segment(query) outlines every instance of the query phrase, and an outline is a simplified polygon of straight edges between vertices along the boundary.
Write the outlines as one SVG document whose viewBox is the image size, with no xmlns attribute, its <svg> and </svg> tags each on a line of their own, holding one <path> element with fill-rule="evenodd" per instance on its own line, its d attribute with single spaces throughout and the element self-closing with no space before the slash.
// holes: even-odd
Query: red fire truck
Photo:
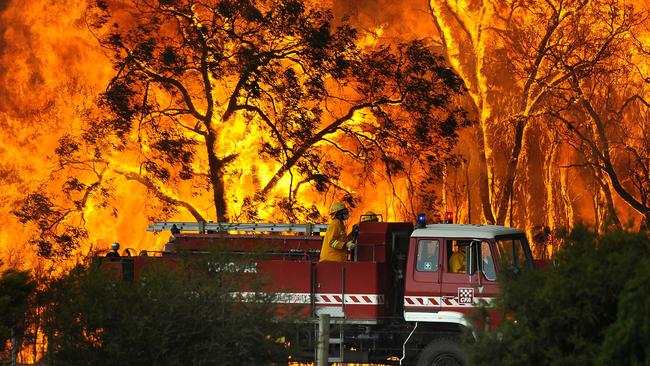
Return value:
<svg viewBox="0 0 650 366">
<path fill-rule="evenodd" d="M 172 236 L 158 257 L 152 252 L 143 252 L 137 255 L 110 253 L 113 258 L 105 263 L 127 278 L 135 276 L 148 263 L 159 258 L 167 260 L 181 251 L 185 253 L 203 253 L 215 243 L 221 243 L 234 252 L 247 252 L 263 246 L 268 254 L 256 262 L 247 270 L 265 275 L 268 282 L 264 290 L 274 292 L 277 306 L 299 307 L 313 325 L 303 338 L 294 341 L 304 346 L 305 351 L 293 358 L 297 361 L 314 362 L 318 337 L 318 317 L 327 313 L 331 327 L 329 346 L 329 362 L 370 362 L 386 364 L 447 365 L 467 365 L 460 341 L 462 329 L 474 327 L 466 316 L 483 302 L 490 303 L 499 291 L 495 276 L 505 265 L 519 269 L 531 269 L 535 266 L 524 231 L 508 227 L 462 224 L 424 224 L 424 217 L 419 217 L 416 224 L 401 222 L 360 222 L 356 248 L 348 262 L 318 262 L 319 252 L 327 225 L 311 224 L 241 224 L 164 222 L 150 226 L 148 230 L 157 232 L 171 230 Z M 460 266 L 449 264 L 453 256 L 461 257 Z M 484 319 L 484 325 L 498 321 L 494 319 Z"/>
</svg>

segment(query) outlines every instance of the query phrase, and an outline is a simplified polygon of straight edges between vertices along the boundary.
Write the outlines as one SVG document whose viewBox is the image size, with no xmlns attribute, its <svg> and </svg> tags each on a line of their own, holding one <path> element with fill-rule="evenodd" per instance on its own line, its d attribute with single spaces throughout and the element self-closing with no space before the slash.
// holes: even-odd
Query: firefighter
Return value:
<svg viewBox="0 0 650 366">
<path fill-rule="evenodd" d="M 454 252 L 449 260 L 449 272 L 461 273 L 465 272 L 466 254 L 465 254 L 467 246 L 466 244 L 457 244 L 458 250 Z"/>
<path fill-rule="evenodd" d="M 360 222 L 378 222 L 379 220 L 379 216 L 375 213 L 371 211 L 368 211 L 362 215 L 361 218 Z"/>
<path fill-rule="evenodd" d="M 119 243 L 115 242 L 111 244 L 111 251 L 106 254 L 106 257 L 120 257 L 119 253 L 118 252 L 120 246 Z"/>
<path fill-rule="evenodd" d="M 356 244 L 352 241 L 346 241 L 347 235 L 347 230 L 345 226 L 344 221 L 348 219 L 349 215 L 347 208 L 343 202 L 336 202 L 331 206 L 330 213 L 331 220 L 330 220 L 328 228 L 324 237 L 320 255 L 320 261 L 326 261 L 343 262 L 347 260 L 348 251 L 353 249 Z"/>
<path fill-rule="evenodd" d="M 361 217 L 360 222 L 353 225 L 353 226 L 349 235 L 347 236 L 346 241 L 351 241 L 355 243 L 356 245 L 358 239 L 359 227 L 360 223 L 365 222 L 378 222 L 379 218 L 377 214 L 371 211 L 368 211 L 361 215 Z"/>
</svg>

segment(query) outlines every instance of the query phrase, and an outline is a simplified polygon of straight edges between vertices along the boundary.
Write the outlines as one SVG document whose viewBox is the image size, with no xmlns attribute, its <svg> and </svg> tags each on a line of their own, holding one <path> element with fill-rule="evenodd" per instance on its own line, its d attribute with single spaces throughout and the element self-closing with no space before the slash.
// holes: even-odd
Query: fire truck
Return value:
<svg viewBox="0 0 650 366">
<path fill-rule="evenodd" d="M 328 361 L 412 365 L 468 365 L 461 341 L 463 329 L 471 331 L 477 325 L 468 317 L 478 306 L 490 304 L 498 293 L 497 274 L 507 266 L 519 271 L 536 267 L 524 231 L 510 227 L 467 224 L 425 224 L 426 218 L 421 214 L 415 224 L 407 222 L 359 222 L 355 250 L 346 262 L 319 262 L 319 254 L 327 224 L 248 224 L 193 222 L 159 222 L 147 229 L 154 232 L 171 231 L 170 240 L 159 252 L 142 252 L 137 256 L 127 250 L 120 255 L 115 247 L 105 264 L 120 272 L 125 279 L 133 279 L 150 261 L 167 260 L 181 253 L 204 253 L 217 242 L 234 252 L 244 253 L 263 247 L 266 255 L 253 263 L 248 270 L 263 275 L 267 282 L 264 291 L 274 292 L 276 305 L 301 309 L 309 330 L 293 342 L 301 345 L 304 351 L 292 357 L 296 361 L 313 362 L 316 357 L 319 335 L 319 319 L 328 319 Z M 500 320 L 486 315 L 480 323 L 484 326 L 494 325 Z"/>
</svg>

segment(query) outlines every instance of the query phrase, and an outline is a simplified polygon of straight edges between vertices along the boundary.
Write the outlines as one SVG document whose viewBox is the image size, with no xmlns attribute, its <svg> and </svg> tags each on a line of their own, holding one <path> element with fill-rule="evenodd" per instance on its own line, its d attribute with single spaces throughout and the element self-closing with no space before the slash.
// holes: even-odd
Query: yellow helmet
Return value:
<svg viewBox="0 0 650 366">
<path fill-rule="evenodd" d="M 346 209 L 347 209 L 345 203 L 341 202 L 337 202 L 333 204 L 330 209 L 330 215 L 332 215 L 339 211 Z"/>
<path fill-rule="evenodd" d="M 378 220 L 378 215 L 375 213 L 371 211 L 368 211 L 361 215 L 361 222 L 366 222 L 370 221 L 373 222 L 377 222 Z"/>
</svg>

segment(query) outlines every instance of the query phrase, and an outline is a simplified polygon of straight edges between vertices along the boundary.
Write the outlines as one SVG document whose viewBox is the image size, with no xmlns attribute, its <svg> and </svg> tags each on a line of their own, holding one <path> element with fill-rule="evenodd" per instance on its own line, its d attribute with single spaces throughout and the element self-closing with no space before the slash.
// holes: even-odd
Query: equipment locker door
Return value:
<svg viewBox="0 0 650 366">
<path fill-rule="evenodd" d="M 314 297 L 315 297 L 316 315 L 323 313 L 335 318 L 344 317 L 344 300 L 346 291 L 345 278 L 345 262 L 329 262 L 325 261 L 316 263 L 316 285 Z"/>
</svg>

